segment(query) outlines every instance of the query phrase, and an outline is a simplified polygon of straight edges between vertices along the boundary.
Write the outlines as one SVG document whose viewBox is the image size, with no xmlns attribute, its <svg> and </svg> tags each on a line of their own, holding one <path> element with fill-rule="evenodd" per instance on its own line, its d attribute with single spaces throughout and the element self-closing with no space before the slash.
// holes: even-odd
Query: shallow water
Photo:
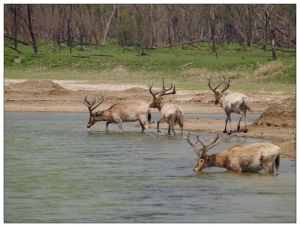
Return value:
<svg viewBox="0 0 300 227">
<path fill-rule="evenodd" d="M 4 214 L 5 222 L 144 222 L 287 222 L 296 222 L 296 190 L 295 177 L 296 163 L 286 158 L 281 158 L 280 175 L 274 177 L 261 174 L 243 174 L 231 173 L 219 168 L 207 168 L 205 172 L 195 174 L 192 170 L 196 159 L 189 145 L 179 136 L 167 136 L 157 135 L 154 129 L 147 129 L 143 135 L 137 122 L 124 124 L 124 134 L 117 133 L 115 125 L 106 133 L 104 123 L 98 123 L 90 129 L 86 128 L 88 114 L 78 113 L 5 113 L 4 156 Z M 250 143 L 258 140 L 232 137 L 226 139 L 212 151 L 218 151 L 237 143 Z M 201 133 L 201 137 L 207 142 L 212 135 Z"/>
<path fill-rule="evenodd" d="M 226 117 L 225 113 L 221 113 L 223 114 L 184 114 L 184 118 L 187 119 L 192 119 L 190 118 L 199 119 L 207 119 L 220 120 L 224 120 L 224 124 L 225 122 Z M 246 118 L 247 122 L 247 123 L 251 123 L 255 121 L 258 117 L 261 114 L 254 113 L 256 114 L 248 114 Z M 238 114 L 234 114 L 234 112 L 231 116 L 232 121 L 238 121 L 240 117 Z M 159 120 L 159 114 L 155 113 L 151 115 L 153 116 L 152 117 L 151 122 L 152 120 L 156 121 Z M 244 126 L 244 119 L 242 119 L 241 125 Z"/>
</svg>

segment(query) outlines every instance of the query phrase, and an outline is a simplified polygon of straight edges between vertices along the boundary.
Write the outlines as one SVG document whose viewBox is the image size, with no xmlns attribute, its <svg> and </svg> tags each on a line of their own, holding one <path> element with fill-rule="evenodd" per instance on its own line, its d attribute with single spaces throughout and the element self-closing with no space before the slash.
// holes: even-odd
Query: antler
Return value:
<svg viewBox="0 0 300 227">
<path fill-rule="evenodd" d="M 171 81 L 171 85 L 170 88 L 166 89 L 165 86 L 164 82 L 164 78 L 162 78 L 163 86 L 162 90 L 158 93 L 160 94 L 159 96 L 169 95 L 172 94 L 176 94 L 175 85 L 174 88 Z M 170 91 L 171 89 L 173 91 Z M 170 92 L 168 93 L 169 90 Z"/>
<path fill-rule="evenodd" d="M 183 136 L 183 138 L 194 148 L 193 151 L 200 159 L 201 157 L 201 153 L 199 152 L 197 152 L 196 147 L 197 141 L 196 143 L 192 143 L 190 139 L 190 132 L 189 130 L 187 138 L 186 136 Z"/>
<path fill-rule="evenodd" d="M 190 132 L 189 132 L 187 137 L 183 136 L 184 139 L 194 148 L 193 150 L 196 155 L 200 158 L 202 158 L 207 154 L 208 150 L 209 150 L 215 146 L 221 141 L 222 137 L 222 136 L 219 132 L 216 136 L 216 137 L 211 140 L 208 144 L 204 144 L 200 139 L 198 135 L 197 136 L 197 141 L 196 143 L 192 143 L 190 139 Z M 196 145 L 198 142 L 201 143 L 202 147 L 203 148 L 198 151 L 196 149 Z M 203 152 L 200 152 L 201 151 Z"/>
<path fill-rule="evenodd" d="M 159 92 L 155 92 L 155 94 L 152 90 L 152 88 L 153 84 L 152 83 L 150 87 L 149 85 L 149 91 L 151 95 L 155 98 L 156 98 L 156 95 L 163 96 L 165 95 L 176 94 L 176 91 L 175 86 L 172 85 L 172 82 L 170 88 L 166 89 L 165 86 L 164 82 L 164 78 L 162 78 L 163 87 L 162 88 Z"/>
<path fill-rule="evenodd" d="M 88 108 L 91 113 L 94 109 L 95 109 L 101 104 L 105 101 L 102 93 L 101 98 L 101 99 L 96 100 L 96 98 L 94 97 L 92 102 L 89 102 L 87 99 L 88 96 L 85 97 L 83 101 L 83 105 L 84 103 Z M 97 103 L 96 103 L 97 101 L 101 101 Z"/>
<path fill-rule="evenodd" d="M 153 82 L 149 87 L 149 91 L 151 95 L 155 98 L 157 97 L 155 96 L 161 92 L 159 92 L 153 93 L 152 89 L 153 85 Z"/>
<path fill-rule="evenodd" d="M 221 85 L 221 81 L 214 89 L 211 87 L 211 78 L 212 77 L 208 78 L 208 86 L 210 89 L 211 90 L 215 93 L 216 93 L 216 89 Z"/>
<path fill-rule="evenodd" d="M 223 76 L 224 82 L 225 85 L 223 90 L 220 92 L 223 92 L 227 90 L 230 86 L 230 78 L 231 80 L 230 76 L 226 82 L 226 80 L 225 76 Z"/>
<path fill-rule="evenodd" d="M 205 156 L 207 154 L 208 150 L 209 150 L 215 146 L 221 141 L 222 137 L 223 136 L 219 133 L 217 133 L 217 134 L 208 144 L 204 144 L 200 139 L 198 135 L 197 136 L 197 141 L 198 141 L 202 144 L 203 148 L 203 151 L 201 157 Z"/>
</svg>

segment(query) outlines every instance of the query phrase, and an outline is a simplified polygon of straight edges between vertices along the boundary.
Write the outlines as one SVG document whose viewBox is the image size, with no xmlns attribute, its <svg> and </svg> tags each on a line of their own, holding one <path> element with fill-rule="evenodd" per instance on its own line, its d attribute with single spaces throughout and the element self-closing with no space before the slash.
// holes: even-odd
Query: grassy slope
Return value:
<svg viewBox="0 0 300 227">
<path fill-rule="evenodd" d="M 73 50 L 71 55 L 68 48 L 63 48 L 60 54 L 52 54 L 52 44 L 40 44 L 40 53 L 39 57 L 35 57 L 30 46 L 26 46 L 20 45 L 20 50 L 24 53 L 18 54 L 9 48 L 5 48 L 4 58 L 5 64 L 5 79 L 41 79 L 96 80 L 117 83 L 148 83 L 155 82 L 159 87 L 160 77 L 165 77 L 167 81 L 172 80 L 178 88 L 187 89 L 207 90 L 207 77 L 211 76 L 218 80 L 224 75 L 235 77 L 232 87 L 237 91 L 272 91 L 287 92 L 295 90 L 296 67 L 295 58 L 295 54 L 282 52 L 278 52 L 278 60 L 274 62 L 270 61 L 271 51 L 264 52 L 257 48 L 242 48 L 237 45 L 231 45 L 223 47 L 218 46 L 218 60 L 210 50 L 208 44 L 203 43 L 197 45 L 199 49 L 185 49 L 180 48 L 164 49 L 146 49 L 146 56 L 137 56 L 132 53 L 127 51 L 123 52 L 122 48 L 108 46 L 100 47 L 89 46 L 90 51 L 85 51 Z M 21 58 L 21 63 L 17 63 L 17 58 Z"/>
</svg>

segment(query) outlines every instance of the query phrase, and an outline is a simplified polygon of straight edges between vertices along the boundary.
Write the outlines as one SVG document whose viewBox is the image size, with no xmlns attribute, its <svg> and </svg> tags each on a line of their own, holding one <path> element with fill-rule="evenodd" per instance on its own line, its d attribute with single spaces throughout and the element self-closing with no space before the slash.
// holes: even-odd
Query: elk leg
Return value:
<svg viewBox="0 0 300 227">
<path fill-rule="evenodd" d="M 269 174 L 274 174 L 274 168 L 273 164 L 264 164 L 263 167 L 266 173 Z"/>
<path fill-rule="evenodd" d="M 230 127 L 228 134 L 229 136 L 232 132 L 231 127 L 231 117 L 229 113 L 228 117 L 229 123 L 229 129 Z"/>
<path fill-rule="evenodd" d="M 242 114 L 239 119 L 237 127 L 237 131 L 241 130 L 240 129 L 240 123 L 243 116 Z"/>
<path fill-rule="evenodd" d="M 118 119 L 120 120 L 117 120 L 118 128 L 119 126 L 120 133 L 123 133 L 122 126 L 122 120 Z"/>
<path fill-rule="evenodd" d="M 145 129 L 149 128 L 149 122 L 147 116 L 145 114 L 141 114 L 139 117 L 140 123 L 143 124 L 143 125 Z"/>
<path fill-rule="evenodd" d="M 246 123 L 246 115 L 244 115 L 244 119 L 245 125 L 244 133 L 247 133 L 248 131 Z"/>
<path fill-rule="evenodd" d="M 224 131 L 223 132 L 223 133 L 227 133 L 227 129 L 226 131 L 228 120 L 228 114 L 226 114 L 225 127 Z"/>
<path fill-rule="evenodd" d="M 113 123 L 109 121 L 107 122 L 106 123 L 106 130 L 108 130 L 108 125 L 111 123 Z"/>
<path fill-rule="evenodd" d="M 181 119 L 179 122 L 178 120 L 178 123 L 180 127 L 181 133 L 181 137 L 183 134 L 183 123 Z"/>
<path fill-rule="evenodd" d="M 167 120 L 167 121 L 169 125 L 169 136 L 170 134 L 171 129 L 174 135 L 175 135 L 174 125 L 175 125 L 176 120 L 176 116 L 172 114 L 172 115 L 169 116 Z"/>
<path fill-rule="evenodd" d="M 169 123 L 168 130 L 168 135 L 170 135 L 171 127 Z"/>
<path fill-rule="evenodd" d="M 161 131 L 160 132 L 159 127 L 160 119 L 157 123 L 157 133 L 160 133 Z"/>
<path fill-rule="evenodd" d="M 171 122 L 170 127 L 173 133 L 174 136 L 175 134 L 175 129 L 174 128 L 175 122 L 173 122 L 175 121 Z M 169 135 L 170 135 L 170 134 L 169 133 Z"/>
<path fill-rule="evenodd" d="M 145 128 L 145 127 L 141 120 L 139 120 L 139 122 L 142 128 L 142 134 L 144 132 Z"/>
</svg>

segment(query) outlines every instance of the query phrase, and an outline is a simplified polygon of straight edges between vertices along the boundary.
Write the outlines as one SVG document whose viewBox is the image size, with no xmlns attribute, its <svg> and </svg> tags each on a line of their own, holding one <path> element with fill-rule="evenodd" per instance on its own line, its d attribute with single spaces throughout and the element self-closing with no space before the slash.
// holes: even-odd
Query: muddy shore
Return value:
<svg viewBox="0 0 300 227">
<path fill-rule="evenodd" d="M 42 111 L 47 112 L 87 112 L 86 106 L 82 102 L 83 98 L 87 95 L 103 94 L 107 101 L 97 108 L 102 109 L 106 108 L 118 101 L 126 99 L 142 99 L 151 102 L 152 99 L 149 93 L 146 85 L 131 84 L 121 85 L 105 84 L 95 81 L 55 81 L 41 80 L 37 81 L 13 80 L 4 80 L 4 109 L 7 115 L 10 112 L 38 112 Z M 274 93 L 246 93 L 253 113 L 258 113 L 262 116 L 258 120 L 250 125 L 248 133 L 234 133 L 234 136 L 243 136 L 266 139 L 278 145 L 282 148 L 282 154 L 294 158 L 296 157 L 296 113 L 295 94 L 290 93 L 286 94 Z M 176 95 L 172 96 L 167 96 L 164 100 L 180 105 L 185 113 L 203 113 L 207 114 L 224 113 L 221 107 L 213 105 L 213 96 L 210 91 L 186 91 L 178 90 Z M 223 130 L 224 126 L 224 120 L 202 119 L 184 119 L 184 131 L 213 132 L 219 132 Z M 237 122 L 233 121 L 231 126 L 235 129 Z M 166 124 L 161 124 L 161 128 L 166 128 Z M 151 124 L 150 127 L 156 127 L 156 124 Z M 155 109 L 151 112 L 157 112 Z"/>
</svg>

